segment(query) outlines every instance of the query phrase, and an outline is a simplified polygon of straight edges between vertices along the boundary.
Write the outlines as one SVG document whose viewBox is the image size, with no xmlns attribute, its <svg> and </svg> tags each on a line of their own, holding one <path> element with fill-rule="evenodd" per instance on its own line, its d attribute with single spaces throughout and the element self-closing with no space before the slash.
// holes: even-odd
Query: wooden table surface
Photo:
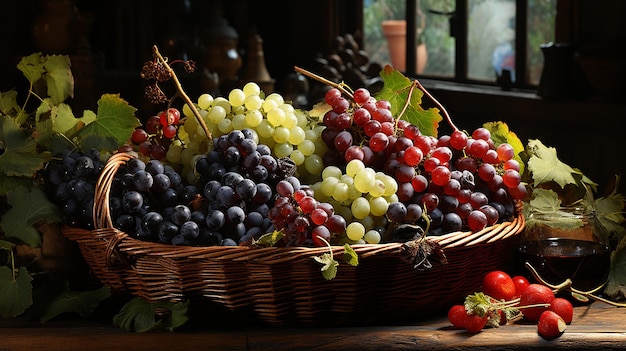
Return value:
<svg viewBox="0 0 626 351">
<path fill-rule="evenodd" d="M 487 329 L 473 335 L 451 327 L 444 314 L 411 325 L 326 328 L 306 328 L 264 327 L 220 330 L 211 328 L 166 332 L 154 332 L 140 333 L 128 332 L 106 323 L 94 323 L 77 320 L 50 321 L 44 324 L 37 322 L 21 322 L 16 327 L 15 322 L 5 320 L 0 323 L 0 351 L 47 350 L 244 350 L 440 350 L 448 349 L 462 350 L 479 348 L 489 350 L 563 349 L 574 350 L 626 350 L 626 309 L 619 308 L 596 302 L 591 305 L 576 306 L 574 320 L 561 337 L 551 340 L 546 340 L 539 336 L 535 324 L 520 323 Z"/>
</svg>

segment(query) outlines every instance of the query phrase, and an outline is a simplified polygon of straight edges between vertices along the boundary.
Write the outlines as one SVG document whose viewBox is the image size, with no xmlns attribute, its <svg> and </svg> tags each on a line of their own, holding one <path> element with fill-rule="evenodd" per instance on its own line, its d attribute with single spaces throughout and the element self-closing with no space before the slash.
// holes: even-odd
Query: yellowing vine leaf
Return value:
<svg viewBox="0 0 626 351">
<path fill-rule="evenodd" d="M 0 154 L 0 172 L 8 176 L 23 176 L 30 177 L 43 168 L 45 162 L 49 161 L 51 158 L 50 152 L 38 152 L 36 147 L 37 143 L 34 138 L 26 134 L 14 120 L 10 117 L 2 115 L 0 118 L 0 149 L 4 149 L 2 154 Z"/>
<path fill-rule="evenodd" d="M 40 53 L 35 53 L 28 56 L 23 57 L 18 64 L 17 67 L 23 74 L 27 79 L 32 86 L 42 77 L 45 72 L 44 65 L 43 67 L 44 60 L 44 56 Z"/>
<path fill-rule="evenodd" d="M 576 184 L 577 180 L 573 175 L 577 175 L 579 179 L 583 176 L 582 172 L 571 167 L 558 159 L 556 149 L 552 147 L 547 147 L 540 141 L 535 139 L 529 141 L 527 145 L 527 151 L 530 156 L 527 165 L 532 174 L 533 180 L 536 185 L 553 181 L 563 188 L 568 184 Z"/>
<path fill-rule="evenodd" d="M 491 135 L 491 139 L 494 141 L 495 147 L 503 143 L 507 143 L 513 147 L 514 151 L 514 158 L 519 162 L 520 166 L 520 174 L 523 174 L 524 170 L 524 163 L 519 155 L 523 152 L 525 148 L 523 143 L 515 133 L 511 131 L 506 123 L 501 121 L 494 122 L 487 122 L 483 124 L 483 127 L 490 131 Z"/>
<path fill-rule="evenodd" d="M 413 85 L 412 81 L 397 70 L 388 65 L 386 65 L 380 75 L 384 82 L 384 86 L 380 92 L 375 95 L 378 100 L 388 100 L 391 105 L 391 111 L 393 116 L 397 117 L 403 109 L 409 99 L 409 93 Z M 432 136 L 438 136 L 438 131 L 439 123 L 443 118 L 440 114 L 438 108 L 430 108 L 426 111 L 421 105 L 424 93 L 416 87 L 412 91 L 410 100 L 406 110 L 401 118 L 417 126 L 422 134 Z"/>
<path fill-rule="evenodd" d="M 74 79 L 70 67 L 70 60 L 69 56 L 61 55 L 50 55 L 44 63 L 44 67 L 46 71 L 44 78 L 47 84 L 47 88 L 48 94 L 54 104 L 59 104 L 64 101 L 69 97 L 73 97 L 74 85 Z"/>
<path fill-rule="evenodd" d="M 32 88 L 41 78 L 46 82 L 47 92 L 55 106 L 68 98 L 73 96 L 74 83 L 69 56 L 63 55 L 42 55 L 42 53 L 36 53 L 22 58 L 17 67 L 29 81 Z"/>
<path fill-rule="evenodd" d="M 5 92 L 0 92 L 0 114 L 11 115 L 20 110 L 20 106 L 17 102 L 17 91 L 12 90 Z"/>
<path fill-rule="evenodd" d="M 335 278 L 337 273 L 337 268 L 339 264 L 333 257 L 331 253 L 325 253 L 321 255 L 312 257 L 318 262 L 323 265 L 321 270 L 323 277 L 327 280 L 331 280 Z"/>
</svg>

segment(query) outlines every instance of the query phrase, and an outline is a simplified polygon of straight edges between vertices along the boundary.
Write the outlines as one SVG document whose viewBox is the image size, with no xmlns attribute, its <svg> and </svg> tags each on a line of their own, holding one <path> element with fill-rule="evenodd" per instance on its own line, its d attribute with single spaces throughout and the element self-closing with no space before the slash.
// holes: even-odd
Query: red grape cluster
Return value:
<svg viewBox="0 0 626 351">
<path fill-rule="evenodd" d="M 346 221 L 343 216 L 335 213 L 332 204 L 315 200 L 313 190 L 305 185 L 301 185 L 297 178 L 292 176 L 278 182 L 276 186 L 277 197 L 273 206 L 270 210 L 268 216 L 275 228 L 283 231 L 287 238 L 287 246 L 295 246 L 312 245 L 320 247 L 329 245 L 333 234 L 345 233 Z"/>
<path fill-rule="evenodd" d="M 322 139 L 330 148 L 323 157 L 325 165 L 344 165 L 352 159 L 360 159 L 367 165 L 375 164 L 375 157 L 383 152 L 394 142 L 396 129 L 410 127 L 408 122 L 403 120 L 395 121 L 390 109 L 391 105 L 387 100 L 378 100 L 370 95 L 369 91 L 364 88 L 357 89 L 353 95 L 353 103 L 343 96 L 339 89 L 335 88 L 326 91 L 325 101 L 333 108 L 323 116 L 323 123 L 326 127 L 321 134 Z"/>
<path fill-rule="evenodd" d="M 505 142 L 496 146 L 488 129 L 479 127 L 471 134 L 455 129 L 451 134 L 438 137 L 422 135 L 418 127 L 404 120 L 394 119 L 388 101 L 375 99 L 363 88 L 355 90 L 351 101 L 343 97 L 339 89 L 333 88 L 326 93 L 325 100 L 332 108 L 324 115 L 323 122 L 326 127 L 322 133 L 322 138 L 329 148 L 323 158 L 326 165 L 343 166 L 352 159 L 360 159 L 366 165 L 395 178 L 398 184 L 397 203 L 391 203 L 386 215 L 388 220 L 401 224 L 424 224 L 423 211 L 428 215 L 430 235 L 467 229 L 478 231 L 514 214 L 514 201 L 525 198 L 526 189 L 521 182 L 519 163 L 514 159 L 515 153 L 513 147 Z"/>
<path fill-rule="evenodd" d="M 181 115 L 179 110 L 175 108 L 170 108 L 160 112 L 156 115 L 149 117 L 146 121 L 145 126 L 135 129 L 131 136 L 131 140 L 134 145 L 138 145 L 140 153 L 153 159 L 160 160 L 165 158 L 170 144 L 177 136 L 179 123 Z"/>
</svg>

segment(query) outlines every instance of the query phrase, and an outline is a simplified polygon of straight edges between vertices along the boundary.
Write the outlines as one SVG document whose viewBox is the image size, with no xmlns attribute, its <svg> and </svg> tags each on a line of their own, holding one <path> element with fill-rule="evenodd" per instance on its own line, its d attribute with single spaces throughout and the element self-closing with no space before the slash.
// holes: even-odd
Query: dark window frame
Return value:
<svg viewBox="0 0 626 351">
<path fill-rule="evenodd" d="M 420 77 L 437 80 L 491 86 L 497 86 L 496 82 L 487 82 L 468 78 L 467 45 L 467 15 L 468 0 L 456 0 L 456 10 L 450 15 L 454 28 L 454 33 L 450 33 L 455 37 L 455 58 L 454 77 L 427 76 L 421 73 Z M 515 48 L 516 52 L 516 72 L 518 77 L 508 88 L 524 90 L 535 90 L 537 86 L 528 82 L 526 63 L 527 59 L 526 49 L 527 33 L 527 18 L 528 0 L 516 0 L 516 22 L 515 26 L 516 32 Z M 579 0 L 565 1 L 557 1 L 557 11 L 555 27 L 555 42 L 574 42 L 577 38 L 577 4 Z M 409 43 L 417 43 L 416 31 L 407 31 L 406 67 L 405 76 L 414 77 L 418 75 L 415 69 L 416 65 L 416 46 Z M 406 14 L 415 14 L 406 18 L 408 28 L 416 27 L 417 0 L 406 0 Z"/>
</svg>

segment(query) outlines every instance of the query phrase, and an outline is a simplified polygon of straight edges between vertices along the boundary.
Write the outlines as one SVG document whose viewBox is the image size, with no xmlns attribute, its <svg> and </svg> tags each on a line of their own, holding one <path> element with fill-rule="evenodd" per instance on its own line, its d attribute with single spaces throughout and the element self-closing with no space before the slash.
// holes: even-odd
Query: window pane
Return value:
<svg viewBox="0 0 626 351">
<path fill-rule="evenodd" d="M 527 26 L 528 30 L 527 41 L 527 61 L 528 83 L 534 85 L 538 85 L 543 67 L 543 55 L 540 49 L 540 45 L 554 41 L 555 35 L 556 9 L 556 4 L 557 0 L 528 0 L 528 9 Z"/>
<path fill-rule="evenodd" d="M 364 26 L 364 49 L 369 54 L 371 62 L 377 62 L 383 64 L 392 64 L 396 69 L 404 70 L 404 66 L 400 67 L 400 61 L 395 61 L 393 65 L 390 54 L 390 48 L 382 30 L 383 22 L 390 20 L 404 20 L 406 5 L 405 0 L 364 0 L 364 6 L 363 16 Z M 404 51 L 406 40 L 403 36 L 398 38 Z M 402 65 L 404 64 L 405 58 L 405 50 L 400 56 Z"/>
<path fill-rule="evenodd" d="M 429 76 L 448 77 L 454 77 L 455 65 L 455 40 L 450 34 L 450 28 L 449 17 L 445 13 L 451 13 L 456 9 L 455 0 L 418 0 L 420 9 L 422 14 L 418 19 L 418 23 L 421 23 L 420 18 L 424 19 L 424 28 L 419 37 L 424 44 L 424 48 L 427 52 L 427 60 L 423 74 Z"/>
<path fill-rule="evenodd" d="M 417 23 L 418 45 L 416 49 L 417 57 L 417 63 L 416 72 L 433 76 L 448 77 L 454 77 L 454 39 L 450 35 L 448 16 L 430 13 L 430 9 L 446 13 L 454 11 L 455 7 L 455 0 L 412 0 L 417 2 L 418 6 Z M 388 20 L 405 20 L 406 0 L 364 0 L 364 49 L 370 56 L 371 61 L 386 64 L 390 64 L 401 71 L 405 71 L 406 51 L 405 24 L 393 23 Z M 392 25 L 405 25 L 400 29 L 393 29 Z M 398 47 L 392 43 L 393 38 L 398 40 Z M 390 52 L 397 52 L 397 56 L 391 55 Z"/>
<path fill-rule="evenodd" d="M 468 0 L 468 51 L 467 55 L 468 63 L 468 78 L 483 81 L 495 81 L 497 76 L 507 69 L 511 73 L 511 81 L 515 81 L 515 0 Z"/>
</svg>

